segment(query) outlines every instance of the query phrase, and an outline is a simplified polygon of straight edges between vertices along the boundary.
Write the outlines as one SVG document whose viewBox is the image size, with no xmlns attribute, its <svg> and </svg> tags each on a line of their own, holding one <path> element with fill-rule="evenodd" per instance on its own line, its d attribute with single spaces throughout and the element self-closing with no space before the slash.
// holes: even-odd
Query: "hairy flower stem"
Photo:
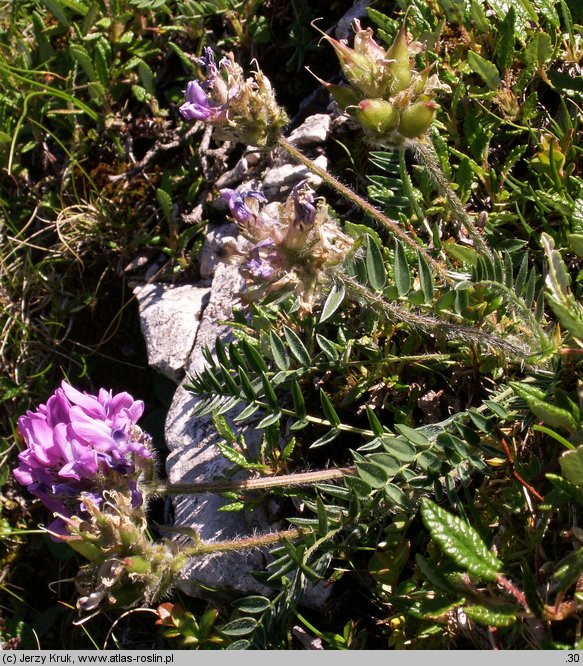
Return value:
<svg viewBox="0 0 583 666">
<path fill-rule="evenodd" d="M 352 203 L 360 208 L 384 227 L 391 233 L 399 238 L 413 250 L 419 252 L 442 279 L 447 282 L 453 282 L 447 274 L 445 266 L 431 257 L 426 250 L 402 230 L 397 222 L 389 218 L 352 190 L 343 184 L 331 174 L 320 167 L 302 153 L 284 138 L 280 136 L 277 142 L 278 146 L 284 150 L 297 161 L 305 166 L 311 171 L 320 177 L 327 184 Z"/>
<path fill-rule="evenodd" d="M 452 188 L 441 168 L 436 156 L 429 146 L 412 138 L 405 143 L 406 149 L 410 150 L 416 160 L 424 169 L 441 196 L 445 198 L 449 206 L 454 219 L 465 228 L 473 242 L 476 250 L 492 259 L 493 254 L 467 213 L 463 204 Z"/>
<path fill-rule="evenodd" d="M 449 339 L 456 339 L 471 343 L 478 343 L 497 348 L 514 355 L 522 357 L 530 355 L 530 351 L 526 348 L 511 343 L 497 336 L 485 333 L 476 328 L 458 325 L 445 320 L 413 312 L 404 307 L 388 302 L 379 294 L 373 292 L 353 278 L 338 270 L 330 273 L 331 279 L 344 286 L 347 292 L 355 301 L 368 304 L 373 307 L 391 321 L 401 321 L 415 329 L 419 329 L 427 333 L 434 334 L 442 333 Z"/>
<path fill-rule="evenodd" d="M 251 491 L 272 488 L 296 486 L 313 484 L 329 480 L 341 478 L 355 473 L 355 467 L 346 467 L 270 477 L 253 478 L 241 480 L 203 483 L 189 483 L 167 484 L 163 483 L 149 484 L 140 487 L 145 493 L 176 495 L 183 494 L 216 493 L 231 491 Z"/>
<path fill-rule="evenodd" d="M 204 542 L 200 541 L 193 546 L 182 550 L 181 554 L 188 556 L 199 556 L 208 554 L 243 550 L 271 545 L 279 542 L 284 539 L 297 539 L 303 534 L 302 530 L 295 528 L 255 536 L 225 541 L 209 542 Z"/>
<path fill-rule="evenodd" d="M 520 603 L 526 612 L 531 613 L 525 594 L 514 585 L 511 581 L 501 574 L 497 574 L 496 579 L 497 583 L 502 587 Z"/>
</svg>

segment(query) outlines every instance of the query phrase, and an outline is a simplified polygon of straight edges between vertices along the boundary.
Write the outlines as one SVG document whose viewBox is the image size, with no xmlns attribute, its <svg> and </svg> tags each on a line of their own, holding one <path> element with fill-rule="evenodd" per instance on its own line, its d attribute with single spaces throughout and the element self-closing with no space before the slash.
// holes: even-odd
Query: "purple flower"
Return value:
<svg viewBox="0 0 583 666">
<path fill-rule="evenodd" d="M 240 193 L 234 190 L 226 188 L 220 191 L 220 198 L 226 201 L 233 219 L 239 224 L 244 225 L 256 218 L 256 214 L 248 208 L 245 202 L 246 199 L 254 199 L 262 203 L 268 201 L 261 192 L 251 190 Z"/>
<path fill-rule="evenodd" d="M 294 187 L 291 193 L 294 207 L 295 217 L 294 224 L 303 230 L 314 225 L 316 217 L 316 209 L 313 203 L 314 199 L 311 190 L 306 186 L 306 182 L 302 182 Z"/>
<path fill-rule="evenodd" d="M 214 55 L 211 48 L 206 48 L 204 56 L 199 59 L 199 64 L 205 67 L 207 72 L 207 78 L 201 83 L 194 81 L 189 81 L 185 92 L 186 102 L 178 108 L 185 120 L 198 120 L 214 122 L 219 122 L 225 120 L 227 113 L 227 100 L 224 82 L 215 63 Z"/>
<path fill-rule="evenodd" d="M 270 248 L 275 249 L 275 242 L 271 239 L 266 239 L 256 244 L 251 250 L 251 259 L 244 265 L 251 275 L 255 277 L 267 280 L 271 279 L 279 269 L 281 263 L 280 258 L 275 250 L 265 256 L 262 252 L 265 248 Z"/>
<path fill-rule="evenodd" d="M 205 67 L 207 73 L 207 77 L 212 79 L 218 75 L 218 70 L 215 62 L 215 58 L 214 53 L 211 47 L 206 47 L 204 50 L 204 55 L 198 58 L 198 65 Z"/>
<path fill-rule="evenodd" d="M 186 102 L 180 106 L 179 111 L 186 120 L 208 120 L 213 114 L 210 104 L 210 99 L 201 86 L 197 81 L 192 81 L 187 84 L 187 88 L 185 94 L 186 98 Z"/>
<path fill-rule="evenodd" d="M 132 492 L 133 506 L 140 506 L 142 498 L 136 484 L 136 464 L 153 457 L 148 447 L 149 438 L 136 424 L 144 409 L 143 402 L 134 400 L 128 393 L 114 394 L 101 388 L 97 396 L 82 393 L 63 381 L 61 387 L 35 412 L 29 411 L 18 420 L 18 429 L 28 447 L 19 456 L 20 464 L 14 471 L 15 478 L 52 511 L 67 516 L 83 514 L 82 493 L 99 499 L 104 490 L 121 485 Z"/>
</svg>

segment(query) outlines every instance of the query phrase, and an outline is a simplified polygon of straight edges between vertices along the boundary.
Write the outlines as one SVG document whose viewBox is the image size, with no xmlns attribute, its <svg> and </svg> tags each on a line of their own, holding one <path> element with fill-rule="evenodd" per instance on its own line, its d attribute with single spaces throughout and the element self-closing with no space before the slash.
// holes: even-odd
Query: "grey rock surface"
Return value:
<svg viewBox="0 0 583 666">
<path fill-rule="evenodd" d="M 288 141 L 299 147 L 326 142 L 330 131 L 331 123 L 331 117 L 327 114 L 315 114 L 310 116 L 288 136 Z"/>
<path fill-rule="evenodd" d="M 212 278 L 215 272 L 217 265 L 219 265 L 221 252 L 224 242 L 228 240 L 235 242 L 238 232 L 236 223 L 230 223 L 210 228 L 206 236 L 199 258 L 199 269 L 202 279 Z"/>
<path fill-rule="evenodd" d="M 202 311 L 210 292 L 208 288 L 188 284 L 177 286 L 161 284 L 147 284 L 135 288 L 134 293 L 138 299 L 142 332 L 145 338 L 149 365 L 174 381 L 179 381 L 184 374 L 184 370 L 194 345 Z"/>
<path fill-rule="evenodd" d="M 218 435 L 210 417 L 194 418 L 190 416 L 198 400 L 182 384 L 176 391 L 166 422 L 166 436 L 170 454 L 165 464 L 170 482 L 207 482 L 216 477 L 223 477 L 226 469 L 232 465 L 222 455 L 217 447 Z M 204 588 L 209 587 L 220 593 L 265 594 L 268 590 L 251 576 L 251 571 L 265 568 L 265 553 L 258 548 L 248 552 L 237 552 L 203 557 L 193 562 L 185 572 L 179 586 L 184 592 L 193 596 L 205 596 Z M 203 369 L 206 363 L 201 351 L 206 347 L 213 349 L 217 338 L 228 340 L 230 335 L 229 327 L 219 322 L 230 318 L 239 293 L 243 287 L 243 281 L 236 266 L 220 264 L 216 265 L 209 302 L 204 311 L 198 332 L 196 345 L 188 363 L 187 376 Z M 226 540 L 249 535 L 250 529 L 243 512 L 219 512 L 227 501 L 215 495 L 207 493 L 198 495 L 178 496 L 174 502 L 176 527 L 195 529 L 204 541 Z M 263 520 L 262 528 L 254 531 L 270 532 L 279 528 L 280 524 L 272 525 Z"/>
<path fill-rule="evenodd" d="M 296 185 L 305 180 L 314 188 L 317 188 L 322 182 L 321 178 L 310 171 L 305 166 L 296 164 L 285 163 L 278 166 L 274 166 L 267 170 L 263 176 L 263 192 L 268 199 L 288 192 Z M 320 168 L 327 169 L 327 159 L 324 155 L 320 155 L 314 161 Z"/>
</svg>

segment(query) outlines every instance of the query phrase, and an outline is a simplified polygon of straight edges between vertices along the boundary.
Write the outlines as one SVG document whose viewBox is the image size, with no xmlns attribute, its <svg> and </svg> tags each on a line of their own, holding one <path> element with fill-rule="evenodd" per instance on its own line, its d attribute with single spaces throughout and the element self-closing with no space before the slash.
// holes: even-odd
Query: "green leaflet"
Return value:
<svg viewBox="0 0 583 666">
<path fill-rule="evenodd" d="M 560 588 L 563 592 L 577 582 L 583 572 L 583 548 L 571 554 L 566 562 L 558 569 L 554 573 L 553 578 L 559 582 Z"/>
<path fill-rule="evenodd" d="M 408 442 L 402 438 L 388 437 L 383 437 L 381 441 L 384 449 L 390 454 L 402 462 L 406 463 L 411 462 L 414 460 L 416 452 L 414 447 Z"/>
<path fill-rule="evenodd" d="M 527 64 L 535 64 L 536 67 L 540 68 L 548 61 L 552 54 L 553 50 L 550 36 L 543 32 L 537 32 L 527 46 L 524 52 L 525 59 Z"/>
<path fill-rule="evenodd" d="M 345 288 L 341 285 L 334 285 L 330 291 L 321 312 L 319 323 L 322 323 L 331 317 L 341 305 L 345 296 Z"/>
<path fill-rule="evenodd" d="M 241 611 L 247 613 L 261 613 L 271 606 L 271 602 L 267 597 L 256 595 L 254 595 L 233 601 L 231 605 Z"/>
<path fill-rule="evenodd" d="M 374 290 L 380 291 L 384 288 L 386 281 L 386 271 L 381 248 L 372 236 L 368 235 L 367 239 L 366 264 L 369 281 Z"/>
<path fill-rule="evenodd" d="M 499 608 L 495 608 L 478 605 L 472 605 L 463 607 L 464 612 L 468 618 L 479 624 L 484 626 L 501 627 L 511 626 L 516 621 L 517 617 L 515 608 L 511 606 L 506 606 Z"/>
<path fill-rule="evenodd" d="M 324 391 L 320 388 L 320 398 L 323 411 L 326 418 L 334 428 L 340 425 L 341 421 L 332 404 L 332 403 Z"/>
<path fill-rule="evenodd" d="M 380 488 L 385 485 L 389 478 L 385 467 L 379 464 L 371 462 L 357 462 L 356 467 L 359 475 L 362 480 L 372 488 Z"/>
<path fill-rule="evenodd" d="M 499 35 L 495 49 L 496 60 L 500 70 L 505 71 L 511 67 L 514 57 L 515 49 L 514 45 L 515 37 L 516 13 L 513 7 L 510 7 L 509 11 L 500 24 L 499 31 Z"/>
<path fill-rule="evenodd" d="M 293 330 L 286 326 L 284 326 L 284 333 L 286 340 L 293 355 L 300 364 L 305 367 L 310 367 L 311 363 L 310 354 L 299 337 Z"/>
<path fill-rule="evenodd" d="M 563 302 L 561 302 L 548 292 L 546 292 L 546 300 L 561 324 L 563 328 L 567 330 L 577 339 L 583 340 L 583 312 L 578 304 L 573 300 L 567 305 Z"/>
<path fill-rule="evenodd" d="M 432 273 L 428 263 L 424 256 L 418 252 L 418 267 L 420 283 L 424 298 L 425 303 L 432 303 L 434 296 L 434 282 Z"/>
<path fill-rule="evenodd" d="M 60 23 L 67 28 L 69 25 L 69 21 L 67 16 L 63 8 L 61 3 L 56 0 L 42 0 L 42 2 L 45 6 L 53 15 L 57 20 Z"/>
<path fill-rule="evenodd" d="M 486 84 L 490 90 L 497 90 L 500 84 L 500 75 L 495 65 L 471 50 L 468 54 L 468 65 L 472 71 L 480 76 Z"/>
<path fill-rule="evenodd" d="M 579 487 L 583 486 L 583 445 L 574 450 L 564 452 L 561 456 L 559 461 L 562 473 L 567 480 L 573 484 Z"/>
<path fill-rule="evenodd" d="M 489 551 L 476 530 L 461 519 L 449 513 L 430 500 L 426 497 L 421 500 L 421 514 L 424 522 L 432 537 L 440 546 L 445 553 L 472 575 L 482 580 L 494 581 L 503 565 L 494 554 Z"/>
<path fill-rule="evenodd" d="M 399 296 L 405 296 L 411 290 L 411 277 L 405 251 L 402 243 L 397 239 L 395 239 L 394 252 L 394 262 L 395 282 Z"/>
<path fill-rule="evenodd" d="M 509 385 L 517 395 L 526 401 L 530 409 L 534 415 L 544 421 L 548 426 L 564 428 L 571 432 L 577 430 L 579 425 L 571 412 L 555 405 L 549 403 L 543 391 L 537 388 L 516 382 L 509 382 Z"/>
<path fill-rule="evenodd" d="M 240 636 L 247 635 L 253 632 L 257 625 L 257 621 L 253 618 L 249 617 L 244 617 L 233 621 L 225 625 L 221 628 L 221 633 L 231 636 Z"/>
<path fill-rule="evenodd" d="M 269 339 L 271 351 L 276 365 L 278 369 L 284 371 L 288 370 L 290 362 L 289 356 L 283 342 L 274 331 L 270 331 Z"/>
</svg>

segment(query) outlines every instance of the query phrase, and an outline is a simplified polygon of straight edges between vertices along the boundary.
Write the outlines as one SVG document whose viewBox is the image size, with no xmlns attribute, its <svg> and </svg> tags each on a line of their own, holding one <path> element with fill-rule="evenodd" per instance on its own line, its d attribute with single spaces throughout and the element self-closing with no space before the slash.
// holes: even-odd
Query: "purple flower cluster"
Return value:
<svg viewBox="0 0 583 666">
<path fill-rule="evenodd" d="M 302 309 L 310 310 L 318 295 L 317 284 L 323 277 L 323 272 L 343 261 L 351 250 L 354 241 L 341 231 L 322 199 L 316 200 L 312 190 L 306 181 L 295 185 L 284 204 L 263 206 L 267 200 L 261 192 L 250 190 L 239 192 L 232 189 L 222 189 L 219 197 L 226 202 L 232 217 L 238 225 L 242 236 L 249 242 L 246 246 L 229 242 L 225 244 L 224 260 L 241 265 L 241 271 L 247 282 L 246 299 L 253 300 L 281 290 L 296 291 Z"/>
<path fill-rule="evenodd" d="M 205 77 L 204 81 L 194 80 L 188 83 L 185 93 L 186 101 L 179 108 L 181 115 L 187 120 L 201 121 L 214 127 L 215 138 L 222 140 L 230 140 L 258 146 L 274 144 L 288 120 L 284 110 L 277 104 L 269 81 L 261 71 L 254 72 L 253 76 L 246 78 L 241 67 L 235 62 L 233 53 L 228 53 L 216 64 L 212 49 L 207 48 L 197 63 L 204 69 Z"/>
<path fill-rule="evenodd" d="M 29 492 L 40 499 L 49 510 L 62 516 L 83 515 L 84 509 L 81 494 L 90 495 L 97 503 L 101 502 L 103 491 L 116 487 L 128 489 L 132 492 L 132 502 L 136 507 L 142 503 L 142 497 L 136 485 L 137 466 L 152 457 L 149 447 L 149 438 L 136 424 L 144 409 L 143 402 L 134 400 L 128 393 L 114 394 L 101 388 L 97 396 L 82 393 L 63 381 L 60 388 L 34 412 L 29 411 L 18 420 L 18 429 L 28 448 L 19 455 L 20 464 L 13 474 L 17 481 L 28 488 Z M 53 531 L 62 531 L 64 523 L 58 520 L 50 526 Z"/>
</svg>

